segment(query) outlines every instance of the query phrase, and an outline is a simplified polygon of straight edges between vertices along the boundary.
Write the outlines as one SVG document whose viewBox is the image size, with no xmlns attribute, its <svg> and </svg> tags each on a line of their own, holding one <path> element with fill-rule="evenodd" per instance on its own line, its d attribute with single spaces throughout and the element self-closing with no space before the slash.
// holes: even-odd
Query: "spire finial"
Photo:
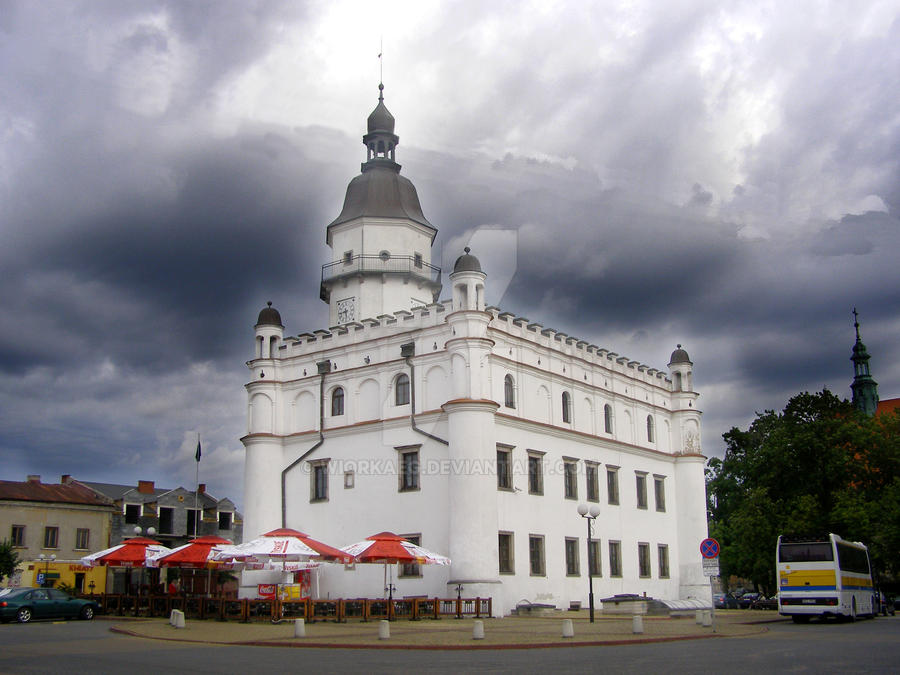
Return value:
<svg viewBox="0 0 900 675">
<path fill-rule="evenodd" d="M 380 39 L 380 44 L 378 57 L 379 61 L 379 101 L 383 101 L 383 91 L 384 87 L 383 82 L 383 35 Z"/>
<path fill-rule="evenodd" d="M 858 342 L 860 339 L 859 329 L 858 314 L 857 309 L 854 307 L 852 311 L 854 318 L 854 325 L 856 332 L 856 338 Z"/>
<path fill-rule="evenodd" d="M 467 254 L 469 254 L 471 249 L 469 249 L 471 248 L 467 246 L 465 247 L 464 248 L 464 252 Z"/>
</svg>

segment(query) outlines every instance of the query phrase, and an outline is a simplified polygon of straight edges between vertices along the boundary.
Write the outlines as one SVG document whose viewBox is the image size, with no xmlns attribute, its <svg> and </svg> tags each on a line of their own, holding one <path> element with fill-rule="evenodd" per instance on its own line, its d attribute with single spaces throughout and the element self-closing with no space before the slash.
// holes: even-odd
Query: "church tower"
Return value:
<svg viewBox="0 0 900 675">
<path fill-rule="evenodd" d="M 369 116 L 363 142 L 367 150 L 367 159 L 361 166 L 361 173 L 349 183 L 341 214 L 327 226 L 326 241 L 332 252 L 332 261 L 322 267 L 320 298 L 329 304 L 329 326 L 335 326 L 430 304 L 439 297 L 441 270 L 431 264 L 431 250 L 437 231 L 423 214 L 415 187 L 408 179 L 400 175 L 401 166 L 395 161 L 395 151 L 400 139 L 394 132 L 395 119 L 384 104 L 383 84 L 379 84 L 378 104 Z"/>
<path fill-rule="evenodd" d="M 877 382 L 870 376 L 869 363 L 870 356 L 867 351 L 866 346 L 861 342 L 859 330 L 858 315 L 856 308 L 853 309 L 854 325 L 856 332 L 856 341 L 853 347 L 851 359 L 854 365 L 854 379 L 851 385 L 852 395 L 852 402 L 855 407 L 870 417 L 875 414 L 878 404 Z"/>
</svg>

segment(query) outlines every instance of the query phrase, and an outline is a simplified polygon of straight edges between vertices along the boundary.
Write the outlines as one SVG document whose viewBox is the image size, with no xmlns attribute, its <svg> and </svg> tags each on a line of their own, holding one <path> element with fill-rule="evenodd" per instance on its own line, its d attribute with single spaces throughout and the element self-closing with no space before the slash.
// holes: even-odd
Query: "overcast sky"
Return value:
<svg viewBox="0 0 900 675">
<path fill-rule="evenodd" d="M 707 455 L 721 455 L 723 431 L 748 425 L 758 410 L 781 409 L 791 394 L 827 388 L 849 398 L 855 305 L 881 398 L 900 397 L 900 79 L 900 2 L 723 2 L 696 0 L 673 2 L 474 2 L 54 1 L 0 1 L 0 479 L 19 480 L 34 472 L 50 483 L 66 472 L 84 480 L 194 487 L 196 434 L 204 440 L 200 478 L 216 496 L 242 501 L 247 368 L 257 313 L 271 299 L 292 335 L 327 326 L 327 306 L 318 299 L 319 268 L 330 259 L 323 229 L 340 211 L 346 186 L 366 156 L 361 140 L 383 66 L 386 104 L 397 119 L 398 161 L 417 188 L 426 217 L 439 229 L 433 257 L 446 268 L 468 241 L 486 268 L 490 303 L 663 370 L 677 342 L 693 359 Z"/>
</svg>

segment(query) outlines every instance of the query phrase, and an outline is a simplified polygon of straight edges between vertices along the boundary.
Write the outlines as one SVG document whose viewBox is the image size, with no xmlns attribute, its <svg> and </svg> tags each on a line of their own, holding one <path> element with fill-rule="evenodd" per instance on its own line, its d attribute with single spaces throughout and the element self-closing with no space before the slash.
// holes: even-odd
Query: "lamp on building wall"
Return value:
<svg viewBox="0 0 900 675">
<path fill-rule="evenodd" d="M 587 557 L 588 569 L 589 591 L 589 619 L 592 624 L 594 621 L 594 602 L 592 580 L 592 571 L 593 567 L 591 542 L 592 538 L 592 527 L 594 520 L 600 515 L 600 507 L 597 505 L 588 506 L 587 504 L 579 504 L 577 508 L 578 514 L 587 520 Z"/>
<path fill-rule="evenodd" d="M 55 554 L 46 555 L 42 553 L 38 556 L 40 561 L 44 562 L 45 564 L 43 579 L 41 586 L 45 586 L 48 584 L 49 564 L 57 559 Z"/>
</svg>

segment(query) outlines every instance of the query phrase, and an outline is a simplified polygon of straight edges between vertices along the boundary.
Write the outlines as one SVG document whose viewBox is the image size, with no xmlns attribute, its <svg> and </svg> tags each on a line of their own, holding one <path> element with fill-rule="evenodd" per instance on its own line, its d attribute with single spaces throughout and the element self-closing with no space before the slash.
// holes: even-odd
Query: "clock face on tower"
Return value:
<svg viewBox="0 0 900 675">
<path fill-rule="evenodd" d="M 338 323 L 342 324 L 355 321 L 355 298 L 351 297 L 337 301 L 337 317 Z"/>
</svg>

